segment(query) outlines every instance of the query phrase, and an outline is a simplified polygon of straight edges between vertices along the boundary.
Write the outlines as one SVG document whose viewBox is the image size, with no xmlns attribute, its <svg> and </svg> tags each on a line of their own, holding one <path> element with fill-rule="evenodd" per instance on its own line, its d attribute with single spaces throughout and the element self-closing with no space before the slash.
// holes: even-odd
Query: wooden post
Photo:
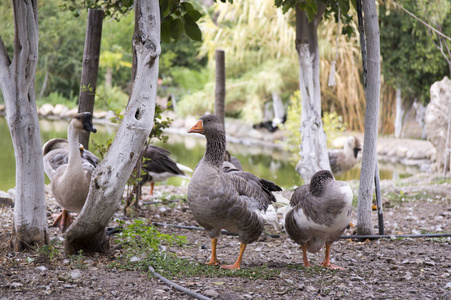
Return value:
<svg viewBox="0 0 451 300">
<path fill-rule="evenodd" d="M 215 99 L 215 103 L 214 114 L 220 118 L 223 124 L 225 124 L 225 97 L 226 93 L 225 84 L 225 52 L 222 50 L 216 50 L 215 54 L 216 64 L 216 78 Z"/>
<path fill-rule="evenodd" d="M 102 27 L 104 15 L 104 10 L 89 9 L 85 41 L 82 72 L 80 88 L 78 112 L 89 112 L 93 113 L 96 88 L 99 62 Z M 88 150 L 89 142 L 89 138 L 90 134 L 81 132 L 79 138 L 79 142 L 83 144 L 84 148 Z"/>
</svg>

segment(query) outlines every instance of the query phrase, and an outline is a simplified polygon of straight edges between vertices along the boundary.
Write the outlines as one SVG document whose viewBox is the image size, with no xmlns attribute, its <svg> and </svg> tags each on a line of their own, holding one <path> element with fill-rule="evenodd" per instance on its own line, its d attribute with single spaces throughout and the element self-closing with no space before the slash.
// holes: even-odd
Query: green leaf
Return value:
<svg viewBox="0 0 451 300">
<path fill-rule="evenodd" d="M 166 43 L 170 43 L 171 39 L 171 26 L 172 20 L 173 20 L 171 16 L 169 16 L 165 19 L 164 19 L 161 25 L 161 40 L 165 42 Z"/>
<path fill-rule="evenodd" d="M 182 20 L 177 18 L 171 23 L 170 27 L 171 35 L 174 40 L 179 40 L 183 33 L 184 29 L 184 25 L 182 21 Z"/>
<path fill-rule="evenodd" d="M 198 23 L 196 23 L 189 19 L 185 19 L 185 32 L 189 38 L 190 37 L 192 40 L 201 41 L 202 39 L 202 34 L 197 24 Z"/>
<path fill-rule="evenodd" d="M 193 10 L 188 12 L 182 17 L 187 18 L 188 18 L 194 22 L 198 21 L 202 16 L 202 15 L 199 11 L 195 10 Z"/>
<path fill-rule="evenodd" d="M 350 8 L 350 1 L 348 0 L 339 0 L 338 3 L 338 5 L 341 11 L 342 16 L 343 15 L 347 14 Z"/>
<path fill-rule="evenodd" d="M 163 17 L 165 17 L 170 13 L 170 9 L 169 0 L 161 0 L 160 3 L 160 11 Z"/>
<path fill-rule="evenodd" d="M 317 7 L 315 8 L 311 6 L 306 6 L 305 10 L 307 17 L 310 23 L 311 22 L 314 20 L 314 19 L 317 13 Z"/>
<path fill-rule="evenodd" d="M 181 6 L 183 9 L 184 10 L 187 12 L 195 10 L 194 9 L 194 8 L 192 4 L 188 2 L 183 2 L 182 1 Z"/>
<path fill-rule="evenodd" d="M 291 8 L 293 8 L 296 2 L 296 0 L 286 0 L 283 4 L 282 10 L 284 14 L 285 13 Z"/>
</svg>

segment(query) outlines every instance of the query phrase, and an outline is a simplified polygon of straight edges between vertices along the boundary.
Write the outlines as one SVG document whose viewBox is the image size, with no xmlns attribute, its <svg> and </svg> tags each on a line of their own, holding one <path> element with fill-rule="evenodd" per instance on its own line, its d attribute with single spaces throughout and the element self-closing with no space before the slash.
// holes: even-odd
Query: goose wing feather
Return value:
<svg viewBox="0 0 451 300">
<path fill-rule="evenodd" d="M 248 203 L 251 209 L 256 209 L 260 210 L 265 211 L 272 202 L 276 202 L 276 200 L 270 189 L 266 186 L 264 181 L 259 178 L 251 173 L 243 171 L 231 171 L 233 172 L 223 173 L 223 176 L 229 180 L 231 188 L 235 189 L 242 199 Z"/>
</svg>

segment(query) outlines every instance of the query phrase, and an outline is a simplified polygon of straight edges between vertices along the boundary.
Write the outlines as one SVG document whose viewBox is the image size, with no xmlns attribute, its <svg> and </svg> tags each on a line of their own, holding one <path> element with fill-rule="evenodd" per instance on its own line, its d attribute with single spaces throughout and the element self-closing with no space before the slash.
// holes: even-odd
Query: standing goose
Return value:
<svg viewBox="0 0 451 300">
<path fill-rule="evenodd" d="M 358 161 L 358 152 L 362 149 L 361 144 L 359 139 L 353 136 L 351 136 L 346 139 L 343 149 L 339 149 L 329 150 L 328 155 L 331 168 L 334 175 L 339 175 L 345 172 L 354 167 L 354 166 Z"/>
<path fill-rule="evenodd" d="M 63 139 L 57 139 L 51 140 L 45 144 L 43 148 L 44 160 L 44 169 L 51 182 L 50 186 L 55 199 L 59 205 L 63 207 L 63 211 L 54 222 L 54 226 L 58 226 L 64 232 L 72 221 L 67 211 L 78 213 L 81 211 L 88 195 L 92 171 L 94 170 L 100 160 L 87 150 L 80 149 L 78 138 L 79 133 L 83 131 L 88 132 L 97 132 L 92 123 L 92 114 L 88 112 L 84 112 L 74 116 L 68 127 L 68 140 L 66 146 Z"/>
<path fill-rule="evenodd" d="M 195 170 L 188 187 L 188 204 L 196 220 L 207 232 L 211 239 L 211 258 L 207 265 L 220 265 L 216 254 L 217 242 L 222 229 L 238 233 L 241 244 L 238 258 L 234 264 L 220 266 L 227 269 L 240 269 L 243 254 L 247 245 L 257 240 L 264 228 L 264 214 L 269 205 L 276 200 L 271 191 L 281 191 L 280 187 L 269 181 L 259 178 L 248 172 L 234 170 L 229 172 L 223 170 L 223 164 L 226 142 L 224 127 L 219 118 L 213 115 L 205 115 L 187 132 L 192 133 L 199 133 L 205 135 L 207 143 L 204 156 Z"/>
<path fill-rule="evenodd" d="M 353 194 L 349 185 L 345 182 L 335 180 L 331 172 L 327 170 L 321 170 L 314 174 L 309 185 L 304 185 L 297 188 L 292 196 L 290 203 L 289 210 L 285 218 L 285 228 L 290 237 L 297 243 L 301 245 L 303 253 L 303 262 L 306 267 L 310 266 L 307 256 L 307 251 L 314 253 L 318 252 L 324 245 L 326 246 L 325 257 L 322 266 L 333 269 L 344 269 L 330 263 L 330 246 L 339 238 L 346 228 L 350 221 L 352 206 Z"/>
</svg>

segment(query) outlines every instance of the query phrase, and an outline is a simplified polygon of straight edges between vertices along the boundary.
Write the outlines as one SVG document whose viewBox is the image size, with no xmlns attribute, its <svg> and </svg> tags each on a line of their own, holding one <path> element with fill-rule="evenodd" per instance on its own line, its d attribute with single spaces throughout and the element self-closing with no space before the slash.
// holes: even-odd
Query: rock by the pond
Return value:
<svg viewBox="0 0 451 300">
<path fill-rule="evenodd" d="M 434 146 L 437 152 L 436 157 L 435 171 L 443 170 L 444 162 L 444 157 L 446 146 L 449 113 L 451 102 L 451 81 L 446 75 L 442 81 L 436 82 L 432 85 L 430 91 L 431 95 L 431 99 L 426 111 L 425 119 L 427 135 L 429 140 Z"/>
<path fill-rule="evenodd" d="M 45 117 L 53 114 L 54 106 L 52 104 L 46 103 L 42 105 L 38 110 L 39 115 L 43 116 Z"/>
</svg>

